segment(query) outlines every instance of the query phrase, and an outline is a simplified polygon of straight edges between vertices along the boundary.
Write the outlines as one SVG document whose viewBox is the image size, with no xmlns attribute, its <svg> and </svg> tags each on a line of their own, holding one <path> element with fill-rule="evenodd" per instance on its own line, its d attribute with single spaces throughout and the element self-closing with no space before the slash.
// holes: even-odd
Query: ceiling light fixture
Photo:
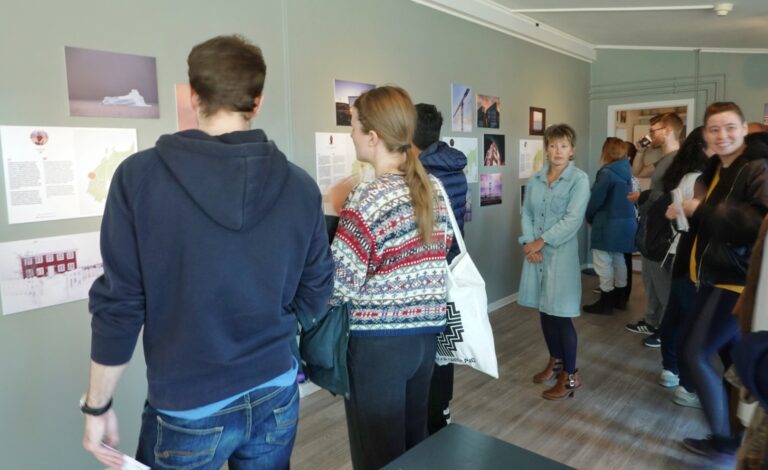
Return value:
<svg viewBox="0 0 768 470">
<path fill-rule="evenodd" d="M 718 16 L 726 16 L 730 12 L 733 10 L 733 4 L 731 3 L 719 3 L 714 6 L 714 10 Z"/>
</svg>

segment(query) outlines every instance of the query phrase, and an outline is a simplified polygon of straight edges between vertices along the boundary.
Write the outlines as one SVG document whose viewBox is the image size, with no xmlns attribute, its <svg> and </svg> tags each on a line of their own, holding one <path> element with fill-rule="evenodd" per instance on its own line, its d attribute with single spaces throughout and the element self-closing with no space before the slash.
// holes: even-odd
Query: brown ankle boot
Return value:
<svg viewBox="0 0 768 470">
<path fill-rule="evenodd" d="M 562 360 L 552 357 L 550 357 L 547 365 L 544 370 L 538 373 L 533 376 L 533 383 L 543 383 L 548 381 L 556 377 L 558 373 L 562 370 Z"/>
<path fill-rule="evenodd" d="M 569 397 L 573 397 L 575 393 L 575 389 L 579 388 L 581 385 L 580 379 L 578 374 L 578 370 L 573 374 L 569 374 L 563 370 L 558 375 L 557 383 L 551 388 L 542 392 L 542 397 L 549 400 L 553 400 L 557 401 L 565 399 Z"/>
</svg>

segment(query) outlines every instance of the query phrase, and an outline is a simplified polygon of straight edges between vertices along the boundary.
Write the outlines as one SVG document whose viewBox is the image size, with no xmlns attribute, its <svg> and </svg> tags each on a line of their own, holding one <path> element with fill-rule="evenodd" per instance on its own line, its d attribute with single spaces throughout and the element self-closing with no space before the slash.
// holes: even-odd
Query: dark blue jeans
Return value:
<svg viewBox="0 0 768 470">
<path fill-rule="evenodd" d="M 349 343 L 348 358 L 350 385 L 350 399 L 345 401 L 345 405 L 353 468 L 357 470 L 378 470 L 427 437 L 428 397 L 436 351 L 436 335 L 430 334 L 410 336 L 352 336 Z"/>
<path fill-rule="evenodd" d="M 689 392 L 696 391 L 689 372 L 684 362 L 679 360 L 682 354 L 682 347 L 692 327 L 695 316 L 694 303 L 696 296 L 696 285 L 687 277 L 682 278 L 676 278 L 672 280 L 670 295 L 659 331 L 661 342 L 662 364 L 664 369 L 679 375 L 681 385 Z"/>
<path fill-rule="evenodd" d="M 705 415 L 715 438 L 728 438 L 731 434 L 729 419 L 729 402 L 721 374 L 713 367 L 711 360 L 716 354 L 720 355 L 725 370 L 731 365 L 730 351 L 739 337 L 738 321 L 731 312 L 740 294 L 711 286 L 700 285 L 694 304 L 695 317 L 692 327 L 683 347 L 684 358 L 686 365 L 689 369 Z"/>
<path fill-rule="evenodd" d="M 576 372 L 577 334 L 573 323 L 572 318 L 554 316 L 543 312 L 539 312 L 542 329 L 547 346 L 551 357 L 563 360 L 563 368 L 567 373 L 572 374 Z"/>
<path fill-rule="evenodd" d="M 227 462 L 230 470 L 288 469 L 297 429 L 299 410 L 299 396 L 298 387 L 295 383 L 287 387 L 257 390 L 237 400 L 218 412 L 208 417 L 196 420 L 187 420 L 168 416 L 160 413 L 147 403 L 144 409 L 136 459 L 154 469 L 175 469 L 218 470 Z"/>
</svg>

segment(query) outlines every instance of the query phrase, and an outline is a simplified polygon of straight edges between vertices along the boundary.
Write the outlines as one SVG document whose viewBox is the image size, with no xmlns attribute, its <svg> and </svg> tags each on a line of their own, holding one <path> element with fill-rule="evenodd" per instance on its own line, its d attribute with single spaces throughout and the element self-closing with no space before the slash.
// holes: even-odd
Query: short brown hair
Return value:
<svg viewBox="0 0 768 470">
<path fill-rule="evenodd" d="M 544 143 L 544 147 L 546 148 L 550 140 L 564 139 L 568 140 L 571 145 L 575 147 L 576 139 L 575 131 L 568 124 L 555 124 L 546 128 L 543 135 Z"/>
<path fill-rule="evenodd" d="M 650 121 L 651 125 L 659 123 L 663 126 L 671 129 L 676 139 L 680 142 L 684 139 L 683 130 L 685 125 L 677 113 L 670 112 L 654 116 Z"/>
<path fill-rule="evenodd" d="M 707 106 L 704 117 L 704 126 L 706 126 L 707 122 L 710 117 L 714 115 L 719 114 L 726 112 L 734 112 L 739 116 L 742 123 L 746 122 L 744 115 L 742 111 L 738 105 L 733 102 L 715 102 Z"/>
<path fill-rule="evenodd" d="M 199 97 L 203 114 L 209 116 L 221 110 L 244 112 L 252 112 L 254 107 L 254 99 L 262 95 L 266 72 L 266 65 L 260 48 L 239 35 L 215 37 L 195 46 L 191 51 L 187 59 L 189 80 L 191 87 Z"/>
<path fill-rule="evenodd" d="M 605 142 L 602 148 L 601 161 L 603 166 L 607 165 L 616 161 L 623 159 L 627 156 L 629 146 L 621 139 L 614 137 L 608 137 Z"/>
</svg>

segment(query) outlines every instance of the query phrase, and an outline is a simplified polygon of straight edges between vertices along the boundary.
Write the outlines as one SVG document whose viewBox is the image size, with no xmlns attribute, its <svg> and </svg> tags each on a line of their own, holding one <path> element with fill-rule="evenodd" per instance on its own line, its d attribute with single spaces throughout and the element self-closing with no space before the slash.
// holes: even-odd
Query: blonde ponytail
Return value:
<svg viewBox="0 0 768 470">
<path fill-rule="evenodd" d="M 431 240 L 435 218 L 433 212 L 434 206 L 434 194 L 430 180 L 418 157 L 418 153 L 412 142 L 417 117 L 415 108 L 408 94 L 404 89 L 393 86 L 385 86 L 372 89 L 359 96 L 353 106 L 358 110 L 358 118 L 364 131 L 375 130 L 389 151 L 403 153 L 406 157 L 404 164 L 399 168 L 404 174 L 404 179 L 410 191 L 417 227 L 423 241 L 428 244 Z"/>
<path fill-rule="evenodd" d="M 432 241 L 432 235 L 434 223 L 434 191 L 429 176 L 418 158 L 416 150 L 412 146 L 406 153 L 406 159 L 401 169 L 405 174 L 404 178 L 406 183 L 409 188 L 413 204 L 417 227 L 424 243 L 428 243 Z"/>
</svg>

